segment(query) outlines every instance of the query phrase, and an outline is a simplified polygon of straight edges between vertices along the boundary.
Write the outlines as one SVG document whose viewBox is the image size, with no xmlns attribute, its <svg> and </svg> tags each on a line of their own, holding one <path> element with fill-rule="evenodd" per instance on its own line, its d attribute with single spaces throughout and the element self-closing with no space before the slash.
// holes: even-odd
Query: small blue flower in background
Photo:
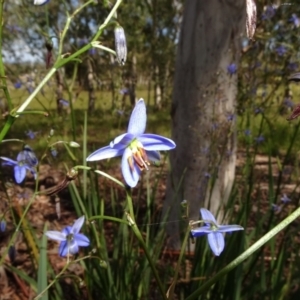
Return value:
<svg viewBox="0 0 300 300">
<path fill-rule="evenodd" d="M 285 204 L 290 202 L 291 200 L 289 197 L 288 198 L 286 194 L 283 194 L 283 198 L 282 196 L 281 200 L 284 204 L 285 202 Z"/>
<path fill-rule="evenodd" d="M 255 116 L 256 115 L 262 113 L 263 113 L 263 109 L 258 107 L 254 109 Z"/>
<path fill-rule="evenodd" d="M 211 178 L 211 174 L 209 172 L 205 172 L 204 175 L 205 178 Z"/>
<path fill-rule="evenodd" d="M 269 6 L 265 7 L 264 12 L 262 15 L 262 20 L 266 20 L 270 19 L 274 16 L 276 12 L 276 8 L 271 5 L 267 5 Z"/>
<path fill-rule="evenodd" d="M 34 5 L 39 5 L 40 6 L 45 4 L 49 2 L 51 0 L 34 0 Z"/>
<path fill-rule="evenodd" d="M 30 138 L 31 139 L 35 139 L 36 135 L 38 132 L 34 132 L 31 130 L 27 130 L 29 131 L 25 131 L 26 136 Z"/>
<path fill-rule="evenodd" d="M 298 63 L 296 62 L 290 62 L 287 67 L 288 69 L 292 71 L 296 71 L 298 68 Z"/>
<path fill-rule="evenodd" d="M 279 56 L 283 56 L 287 51 L 286 47 L 282 45 L 278 46 L 275 50 L 276 52 Z"/>
<path fill-rule="evenodd" d="M 115 157 L 122 156 L 122 170 L 123 176 L 127 184 L 131 187 L 135 187 L 137 184 L 141 173 L 145 168 L 147 171 L 150 164 L 148 160 L 156 162 L 160 160 L 160 155 L 158 151 L 164 151 L 174 149 L 176 146 L 172 140 L 159 135 L 151 134 L 146 134 L 144 133 L 146 126 L 147 117 L 146 112 L 146 107 L 143 99 L 140 99 L 136 104 L 132 112 L 129 122 L 127 133 L 121 135 L 115 138 L 110 144 L 110 145 L 99 149 L 87 157 L 86 161 L 95 161 Z"/>
<path fill-rule="evenodd" d="M 259 135 L 259 136 L 255 138 L 256 143 L 261 143 L 265 141 L 265 138 L 261 135 Z"/>
<path fill-rule="evenodd" d="M 68 107 L 70 105 L 69 102 L 69 101 L 62 99 L 60 99 L 59 102 L 62 106 Z"/>
<path fill-rule="evenodd" d="M 36 180 L 36 171 L 35 167 L 37 166 L 38 162 L 38 160 L 36 156 L 30 146 L 26 145 L 25 145 L 22 151 L 18 153 L 17 159 L 16 161 L 6 157 L 2 157 L 1 155 L 0 159 L 1 159 L 5 161 L 3 165 L 13 166 L 14 168 L 14 177 L 17 183 L 19 184 L 25 179 L 27 170 L 31 172 Z"/>
<path fill-rule="evenodd" d="M 280 212 L 281 211 L 281 207 L 280 206 L 273 203 L 271 206 L 272 210 L 275 212 Z"/>
<path fill-rule="evenodd" d="M 244 132 L 244 133 L 246 136 L 250 136 L 251 134 L 251 130 L 250 129 L 246 129 Z"/>
<path fill-rule="evenodd" d="M 90 48 L 88 51 L 89 55 L 93 56 L 96 55 L 97 51 L 96 48 Z"/>
<path fill-rule="evenodd" d="M 233 114 L 228 114 L 227 116 L 227 120 L 230 121 L 234 121 L 235 119 L 235 115 Z"/>
<path fill-rule="evenodd" d="M 17 81 L 14 85 L 14 86 L 16 89 L 20 89 L 22 85 L 23 84 L 19 81 Z"/>
<path fill-rule="evenodd" d="M 55 157 L 56 157 L 58 153 L 56 149 L 55 148 L 51 148 L 50 151 L 52 156 Z"/>
<path fill-rule="evenodd" d="M 289 108 L 293 108 L 294 106 L 294 104 L 290 97 L 286 97 L 283 102 L 283 104 Z"/>
<path fill-rule="evenodd" d="M 127 88 L 123 88 L 118 92 L 122 95 L 129 95 L 129 89 Z"/>
<path fill-rule="evenodd" d="M 300 20 L 297 16 L 296 14 L 292 14 L 291 18 L 288 20 L 293 23 L 295 27 L 299 27 L 300 25 Z"/>
<path fill-rule="evenodd" d="M 236 64 L 233 63 L 229 65 L 228 64 L 227 69 L 228 73 L 231 75 L 235 74 L 237 72 L 237 68 Z"/>
<path fill-rule="evenodd" d="M 202 235 L 207 235 L 209 245 L 211 249 L 216 256 L 219 256 L 224 249 L 225 245 L 225 241 L 224 238 L 223 233 L 236 231 L 245 229 L 239 225 L 218 225 L 216 220 L 210 211 L 206 210 L 208 209 L 200 208 L 201 219 L 205 221 L 205 225 L 191 230 L 191 234 L 194 238 L 204 236 Z"/>
<path fill-rule="evenodd" d="M 3 232 L 5 231 L 6 227 L 6 221 L 2 219 L 0 223 L 0 231 Z"/>
<path fill-rule="evenodd" d="M 61 242 L 59 248 L 59 254 L 62 258 L 70 254 L 74 254 L 78 253 L 79 249 L 79 247 L 87 247 L 91 244 L 90 243 L 89 239 L 84 235 L 80 233 L 79 232 L 84 223 L 85 219 L 84 215 L 74 222 L 73 226 L 68 226 L 63 229 L 62 232 L 58 231 L 46 231 L 45 234 L 48 238 Z"/>
</svg>

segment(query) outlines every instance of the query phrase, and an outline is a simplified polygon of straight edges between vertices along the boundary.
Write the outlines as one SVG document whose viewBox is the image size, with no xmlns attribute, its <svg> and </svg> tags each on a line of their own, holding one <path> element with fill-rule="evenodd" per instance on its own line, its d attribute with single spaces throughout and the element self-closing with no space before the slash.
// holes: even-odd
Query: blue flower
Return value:
<svg viewBox="0 0 300 300">
<path fill-rule="evenodd" d="M 244 132 L 244 133 L 246 136 L 250 136 L 251 134 L 251 130 L 250 129 L 246 129 Z"/>
<path fill-rule="evenodd" d="M 26 136 L 30 138 L 30 139 L 34 139 L 36 136 L 37 132 L 33 132 L 32 130 L 27 130 L 29 131 L 25 131 Z"/>
<path fill-rule="evenodd" d="M 227 69 L 228 73 L 231 75 L 235 74 L 237 72 L 237 68 L 236 64 L 233 63 L 229 65 L 228 64 Z"/>
<path fill-rule="evenodd" d="M 70 105 L 69 102 L 69 101 L 62 99 L 60 99 L 59 102 L 62 106 L 68 107 Z"/>
<path fill-rule="evenodd" d="M 283 56 L 287 51 L 286 47 L 282 46 L 284 45 L 279 45 L 281 46 L 278 46 L 275 50 L 279 56 Z"/>
<path fill-rule="evenodd" d="M 261 135 L 259 135 L 259 136 L 255 138 L 255 140 L 257 143 L 261 143 L 265 141 L 265 138 Z"/>
<path fill-rule="evenodd" d="M 2 219 L 0 223 L 0 231 L 3 232 L 5 231 L 6 227 L 6 221 Z"/>
<path fill-rule="evenodd" d="M 22 84 L 20 81 L 17 81 L 14 85 L 15 88 L 17 89 L 21 88 Z"/>
<path fill-rule="evenodd" d="M 207 234 L 208 242 L 211 249 L 216 256 L 219 256 L 224 249 L 225 245 L 225 241 L 224 238 L 223 233 L 236 231 L 244 229 L 239 225 L 218 225 L 216 220 L 210 211 L 206 210 L 208 209 L 201 208 L 200 211 L 202 219 L 205 223 L 205 225 L 191 230 L 191 234 L 194 238 L 202 236 Z"/>
<path fill-rule="evenodd" d="M 295 27 L 299 27 L 300 25 L 300 20 L 297 16 L 296 14 L 292 14 L 291 18 L 288 20 L 293 23 Z"/>
<path fill-rule="evenodd" d="M 276 8 L 271 5 L 272 6 L 268 5 L 269 6 L 265 7 L 264 11 L 265 11 L 262 15 L 262 20 L 266 20 L 270 19 L 274 16 L 276 12 Z"/>
<path fill-rule="evenodd" d="M 79 247 L 86 247 L 90 245 L 90 242 L 88 238 L 84 235 L 79 233 L 80 230 L 84 222 L 85 218 L 86 217 L 82 216 L 74 222 L 73 226 L 68 226 L 63 229 L 62 232 L 58 231 L 46 231 L 45 234 L 48 238 L 61 242 L 59 248 L 59 255 L 63 257 L 64 257 L 70 254 L 74 254 L 78 253 L 79 249 Z"/>
<path fill-rule="evenodd" d="M 282 202 L 286 204 L 287 203 L 291 201 L 292 200 L 288 197 L 287 196 L 286 194 L 283 194 L 283 197 L 281 199 Z"/>
<path fill-rule="evenodd" d="M 22 151 L 18 154 L 17 159 L 16 161 L 6 157 L 2 157 L 1 155 L 0 159 L 6 161 L 2 164 L 4 165 L 13 166 L 14 168 L 14 177 L 17 183 L 19 184 L 25 179 L 27 170 L 29 170 L 34 176 L 36 179 L 36 171 L 35 167 L 37 166 L 38 162 L 38 160 L 30 146 L 26 145 L 25 145 Z"/>
<path fill-rule="evenodd" d="M 141 171 L 145 169 L 148 170 L 148 166 L 150 165 L 149 161 L 159 161 L 160 155 L 158 151 L 169 150 L 176 147 L 175 143 L 170 139 L 154 134 L 145 134 L 146 122 L 147 118 L 146 111 L 146 107 L 143 99 L 140 99 L 137 103 L 131 115 L 127 132 L 115 138 L 110 144 L 110 145 L 99 149 L 87 157 L 86 161 L 95 161 L 120 156 L 122 156 L 122 170 L 123 176 L 127 184 L 131 187 L 135 187 L 139 179 Z"/>
</svg>

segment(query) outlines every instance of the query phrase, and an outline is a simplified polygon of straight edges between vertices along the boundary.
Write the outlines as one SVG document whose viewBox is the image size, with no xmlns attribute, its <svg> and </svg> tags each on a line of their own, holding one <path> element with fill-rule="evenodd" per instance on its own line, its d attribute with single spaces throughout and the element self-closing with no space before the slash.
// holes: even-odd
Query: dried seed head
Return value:
<svg viewBox="0 0 300 300">
<path fill-rule="evenodd" d="M 124 65 L 126 61 L 127 53 L 127 47 L 125 33 L 123 28 L 119 26 L 117 26 L 114 31 L 115 39 L 115 44 L 116 56 L 119 63 L 119 64 Z"/>
<path fill-rule="evenodd" d="M 247 35 L 249 39 L 252 39 L 254 35 L 256 27 L 256 20 L 257 16 L 256 9 L 256 5 L 254 1 L 255 0 L 246 0 L 246 15 L 247 13 L 246 20 L 246 29 Z"/>
</svg>

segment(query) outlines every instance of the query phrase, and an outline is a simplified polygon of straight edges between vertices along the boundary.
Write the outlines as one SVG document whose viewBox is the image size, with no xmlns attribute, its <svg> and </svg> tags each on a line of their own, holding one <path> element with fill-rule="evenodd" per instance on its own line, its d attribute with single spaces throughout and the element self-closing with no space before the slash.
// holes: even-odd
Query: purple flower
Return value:
<svg viewBox="0 0 300 300">
<path fill-rule="evenodd" d="M 159 161 L 160 157 L 159 151 L 169 150 L 176 147 L 175 143 L 170 139 L 154 134 L 145 134 L 146 122 L 147 118 L 146 111 L 146 107 L 143 99 L 140 99 L 136 104 L 131 115 L 127 132 L 115 138 L 110 144 L 110 145 L 99 149 L 87 157 L 86 161 L 95 161 L 120 156 L 122 156 L 122 170 L 123 176 L 127 184 L 131 187 L 135 187 L 139 179 L 141 173 L 144 169 L 148 170 L 150 163 L 149 161 Z"/>
<path fill-rule="evenodd" d="M 88 54 L 92 56 L 96 55 L 97 51 L 96 48 L 91 48 L 88 50 Z"/>
<path fill-rule="evenodd" d="M 62 99 L 60 99 L 59 102 L 62 106 L 68 107 L 69 105 L 69 101 Z"/>
<path fill-rule="evenodd" d="M 0 231 L 3 232 L 5 231 L 6 227 L 6 221 L 2 219 L 0 223 Z"/>
<path fill-rule="evenodd" d="M 25 132 L 26 136 L 30 138 L 31 139 L 35 139 L 37 132 L 33 132 L 32 130 L 29 130 Z"/>
<path fill-rule="evenodd" d="M 127 88 L 123 88 L 118 92 L 122 95 L 129 95 L 129 89 Z"/>
<path fill-rule="evenodd" d="M 265 140 L 265 138 L 261 135 L 259 135 L 259 136 L 255 138 L 256 143 L 259 143 L 257 144 L 264 142 Z"/>
<path fill-rule="evenodd" d="M 14 85 L 15 88 L 17 89 L 21 88 L 22 84 L 20 81 L 17 81 Z"/>
<path fill-rule="evenodd" d="M 79 233 L 80 230 L 84 222 L 85 218 L 86 217 L 82 216 L 74 222 L 73 226 L 68 226 L 63 229 L 62 232 L 56 231 L 46 231 L 45 234 L 48 238 L 61 242 L 59 248 L 59 254 L 62 258 L 70 254 L 74 254 L 78 253 L 79 249 L 79 247 L 86 247 L 90 245 L 90 242 L 88 238 L 84 235 Z"/>
<path fill-rule="evenodd" d="M 279 56 L 283 56 L 287 51 L 286 47 L 282 46 L 284 45 L 279 45 L 281 46 L 278 46 L 275 50 Z"/>
<path fill-rule="evenodd" d="M 274 16 L 276 12 L 276 8 L 272 6 L 268 5 L 269 6 L 265 7 L 264 12 L 262 15 L 262 20 L 266 20 L 270 19 Z"/>
<path fill-rule="evenodd" d="M 283 197 L 281 199 L 282 202 L 286 204 L 287 203 L 291 201 L 292 200 L 288 197 L 287 196 L 286 194 L 283 194 Z"/>
<path fill-rule="evenodd" d="M 262 113 L 263 113 L 263 109 L 258 107 L 254 109 L 255 116 L 256 115 Z"/>
<path fill-rule="evenodd" d="M 285 97 L 287 98 L 284 98 L 283 104 L 289 108 L 293 108 L 294 107 L 294 103 L 292 101 L 290 97 Z"/>
<path fill-rule="evenodd" d="M 231 75 L 235 74 L 237 72 L 237 68 L 236 64 L 233 63 L 229 65 L 228 64 L 227 69 L 228 73 Z"/>
<path fill-rule="evenodd" d="M 13 166 L 14 168 L 14 177 L 17 183 L 19 184 L 25 179 L 27 170 L 31 172 L 34 176 L 36 179 L 36 171 L 35 167 L 37 166 L 38 162 L 38 161 L 34 153 L 31 148 L 27 145 L 25 145 L 22 151 L 18 154 L 17 159 L 16 161 L 6 157 L 2 157 L 1 155 L 0 159 L 6 161 L 2 164 L 4 165 Z"/>
<path fill-rule="evenodd" d="M 227 116 L 227 120 L 230 121 L 234 121 L 235 119 L 235 115 L 233 114 L 228 114 Z"/>
<path fill-rule="evenodd" d="M 280 206 L 277 205 L 273 203 L 271 206 L 273 211 L 275 212 L 279 212 L 281 210 Z"/>
<path fill-rule="evenodd" d="M 55 148 L 51 148 L 50 151 L 52 156 L 55 157 L 56 157 L 58 153 L 56 149 Z"/>
<path fill-rule="evenodd" d="M 191 234 L 194 238 L 196 237 L 200 237 L 206 234 L 208 239 L 208 242 L 211 249 L 216 256 L 219 256 L 224 249 L 225 245 L 225 241 L 224 238 L 223 233 L 236 231 L 245 229 L 239 225 L 218 225 L 216 220 L 210 211 L 206 210 L 208 209 L 201 208 L 200 211 L 202 219 L 205 223 L 205 225 L 191 230 Z"/>
<path fill-rule="evenodd" d="M 294 71 L 298 69 L 298 63 L 294 62 L 290 62 L 287 67 L 289 70 Z"/>
<path fill-rule="evenodd" d="M 251 130 L 250 129 L 246 129 L 244 132 L 244 133 L 246 136 L 250 136 L 251 134 Z"/>
<path fill-rule="evenodd" d="M 297 16 L 296 14 L 292 14 L 291 18 L 288 20 L 293 23 L 295 27 L 299 27 L 300 25 L 300 20 Z"/>
</svg>

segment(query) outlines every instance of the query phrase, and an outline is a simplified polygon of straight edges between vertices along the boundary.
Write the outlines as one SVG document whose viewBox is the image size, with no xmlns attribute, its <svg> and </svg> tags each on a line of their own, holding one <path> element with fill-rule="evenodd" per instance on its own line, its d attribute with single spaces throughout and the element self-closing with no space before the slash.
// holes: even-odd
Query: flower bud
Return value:
<svg viewBox="0 0 300 300">
<path fill-rule="evenodd" d="M 115 44 L 116 56 L 119 63 L 119 64 L 124 65 L 126 61 L 127 55 L 127 47 L 125 33 L 123 28 L 119 26 L 117 27 L 116 27 L 114 31 L 115 39 Z"/>
<path fill-rule="evenodd" d="M 75 148 L 81 147 L 80 146 L 77 142 L 71 141 L 70 143 L 69 141 L 69 146 Z"/>
</svg>

